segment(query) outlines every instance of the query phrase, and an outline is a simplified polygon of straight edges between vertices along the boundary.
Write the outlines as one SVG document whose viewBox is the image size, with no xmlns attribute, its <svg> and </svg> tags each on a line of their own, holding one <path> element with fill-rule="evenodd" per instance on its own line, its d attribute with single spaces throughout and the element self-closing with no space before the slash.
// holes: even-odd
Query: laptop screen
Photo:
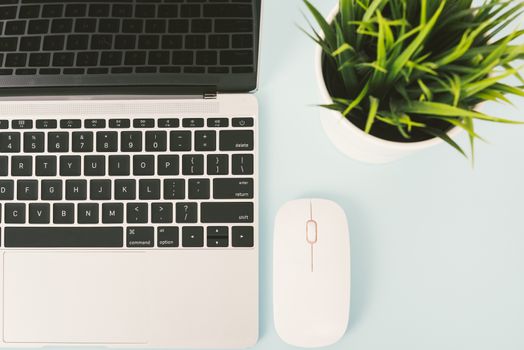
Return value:
<svg viewBox="0 0 524 350">
<path fill-rule="evenodd" d="M 256 88 L 258 64 L 258 49 L 261 0 L 109 0 L 93 1 L 71 0 L 0 0 L 0 93 L 33 87 L 53 91 L 88 88 L 103 90 L 110 87 L 115 91 L 131 87 L 138 92 L 152 86 L 184 92 L 185 88 L 224 92 L 248 92 Z"/>
</svg>

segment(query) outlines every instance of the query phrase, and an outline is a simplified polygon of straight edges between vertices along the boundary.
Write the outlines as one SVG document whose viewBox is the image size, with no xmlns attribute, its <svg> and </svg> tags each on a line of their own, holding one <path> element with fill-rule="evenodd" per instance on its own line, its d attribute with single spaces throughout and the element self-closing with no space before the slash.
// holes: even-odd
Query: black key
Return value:
<svg viewBox="0 0 524 350">
<path fill-rule="evenodd" d="M 115 17 L 131 17 L 133 12 L 133 8 L 131 5 L 115 4 L 112 9 L 112 16 Z"/>
<path fill-rule="evenodd" d="M 91 180 L 90 183 L 90 199 L 93 200 L 110 200 L 111 198 L 111 180 Z"/>
<path fill-rule="evenodd" d="M 183 37 L 180 35 L 166 35 L 162 36 L 162 41 L 161 43 L 162 49 L 181 49 L 182 47 L 182 43 Z"/>
<path fill-rule="evenodd" d="M 17 69 L 15 73 L 17 75 L 33 75 L 37 74 L 37 70 L 36 69 L 32 69 L 22 68 L 21 69 Z"/>
<path fill-rule="evenodd" d="M 153 223 L 173 223 L 173 203 L 151 203 L 151 217 Z"/>
<path fill-rule="evenodd" d="M 212 30 L 212 20 L 208 19 L 193 19 L 191 22 L 191 32 L 194 33 L 210 33 Z"/>
<path fill-rule="evenodd" d="M 84 121 L 85 128 L 91 129 L 104 128 L 105 128 L 106 124 L 106 121 L 103 119 L 88 119 Z"/>
<path fill-rule="evenodd" d="M 66 132 L 50 132 L 48 135 L 48 152 L 54 153 L 59 152 L 68 152 L 69 150 L 69 134 Z"/>
<path fill-rule="evenodd" d="M 22 37 L 20 43 L 20 51 L 40 51 L 41 43 L 41 37 L 35 36 L 29 37 Z M 35 58 L 34 54 L 31 54 L 29 64 L 31 66 L 49 66 L 49 54 L 41 54 L 39 60 L 37 56 L 36 62 L 39 63 L 35 65 Z"/>
<path fill-rule="evenodd" d="M 253 51 L 249 50 L 236 50 L 234 51 L 222 51 L 220 54 L 220 64 L 225 65 L 252 65 L 254 62 Z"/>
<path fill-rule="evenodd" d="M 213 198 L 218 199 L 249 199 L 253 198 L 254 194 L 254 190 L 253 179 L 249 178 L 224 178 L 220 179 L 213 179 Z"/>
<path fill-rule="evenodd" d="M 158 127 L 163 128 L 175 128 L 179 127 L 180 121 L 179 123 L 179 119 L 175 118 L 162 118 L 158 120 Z"/>
<path fill-rule="evenodd" d="M 109 127 L 112 128 L 129 128 L 130 126 L 130 120 L 128 119 L 113 119 L 109 120 Z"/>
<path fill-rule="evenodd" d="M 196 131 L 195 134 L 195 150 L 197 151 L 201 151 L 205 152 L 214 151 L 216 150 L 216 132 L 211 130 L 212 131 Z"/>
<path fill-rule="evenodd" d="M 169 18 L 173 18 L 178 16 L 178 6 L 176 5 L 160 5 L 159 4 L 158 9 L 157 17 Z"/>
<path fill-rule="evenodd" d="M 50 224 L 50 204 L 46 203 L 29 203 L 29 224 Z"/>
<path fill-rule="evenodd" d="M 80 18 L 82 19 L 77 19 L 75 22 L 75 32 L 82 33 L 93 33 L 96 31 L 96 27 L 97 21 L 95 18 Z"/>
<path fill-rule="evenodd" d="M 179 175 L 179 156 L 177 155 L 159 155 L 158 158 L 158 172 L 157 170 L 158 175 Z"/>
<path fill-rule="evenodd" d="M 66 200 L 86 200 L 87 198 L 87 181 L 85 180 L 67 180 L 66 183 Z"/>
<path fill-rule="evenodd" d="M 54 203 L 53 206 L 53 223 L 58 224 L 73 224 L 75 216 L 74 213 L 74 204 L 70 203 Z"/>
<path fill-rule="evenodd" d="M 95 224 L 99 223 L 99 205 L 96 203 L 79 203 L 77 207 L 77 220 L 79 224 Z"/>
<path fill-rule="evenodd" d="M 188 226 L 182 228 L 182 247 L 204 247 L 204 231 L 203 227 L 192 227 Z"/>
<path fill-rule="evenodd" d="M 109 175 L 114 176 L 122 176 L 129 175 L 130 173 L 130 157 L 127 155 L 112 155 L 110 156 L 109 157 Z"/>
<path fill-rule="evenodd" d="M 115 51 L 111 51 L 109 52 L 102 52 L 101 59 L 101 65 L 117 66 L 121 64 L 123 55 L 122 52 Z"/>
<path fill-rule="evenodd" d="M 127 245 L 128 248 L 141 248 L 154 247 L 154 227 L 128 227 L 126 231 Z"/>
<path fill-rule="evenodd" d="M 110 50 L 113 46 L 113 36 L 111 35 L 93 35 L 91 39 L 91 49 L 94 50 Z"/>
<path fill-rule="evenodd" d="M 148 119 L 134 119 L 133 122 L 133 126 L 136 128 L 153 128 L 155 125 L 155 120 L 150 118 L 146 118 Z"/>
<path fill-rule="evenodd" d="M 5 27 L 4 34 L 7 35 L 20 35 L 25 33 L 26 23 L 26 21 L 9 21 L 5 23 Z"/>
<path fill-rule="evenodd" d="M 36 180 L 21 180 L 17 181 L 17 199 L 20 200 L 34 200 L 38 199 L 38 181 Z"/>
<path fill-rule="evenodd" d="M 121 135 L 121 151 L 124 152 L 141 152 L 142 150 L 142 133 L 138 131 L 130 131 L 128 132 L 122 132 Z"/>
<path fill-rule="evenodd" d="M 93 150 L 93 133 L 91 132 L 73 132 L 72 135 L 72 148 L 73 152 L 92 152 Z"/>
<path fill-rule="evenodd" d="M 108 17 L 110 12 L 110 8 L 108 4 L 91 4 L 89 8 L 89 17 Z"/>
<path fill-rule="evenodd" d="M 53 227 L 49 226 L 35 227 L 23 226 L 25 227 L 9 227 L 5 229 L 5 247 L 14 248 L 20 247 L 35 248 L 104 248 L 102 247 L 112 248 L 123 247 L 123 227 L 106 227 L 102 226 L 88 227 Z"/>
<path fill-rule="evenodd" d="M 232 126 L 235 127 L 253 127 L 254 123 L 254 119 L 252 118 L 233 118 L 232 121 Z"/>
<path fill-rule="evenodd" d="M 11 159 L 11 175 L 14 176 L 30 176 L 33 174 L 32 169 L 32 157 L 30 156 L 13 156 Z"/>
<path fill-rule="evenodd" d="M 60 121 L 60 128 L 65 129 L 76 129 L 81 128 L 82 124 L 81 120 L 77 119 L 64 119 Z"/>
<path fill-rule="evenodd" d="M 204 119 L 202 118 L 184 118 L 182 122 L 183 127 L 192 128 L 200 128 L 204 126 Z"/>
<path fill-rule="evenodd" d="M 30 55 L 29 62 L 29 66 L 34 67 L 48 67 L 51 61 L 51 57 L 49 53 L 31 53 Z"/>
<path fill-rule="evenodd" d="M 120 50 L 130 50 L 135 49 L 136 43 L 136 39 L 135 35 L 117 35 L 115 38 L 115 49 Z"/>
<path fill-rule="evenodd" d="M 201 222 L 206 223 L 251 223 L 254 219 L 254 206 L 252 202 L 206 202 L 201 204 Z"/>
<path fill-rule="evenodd" d="M 51 28 L 51 33 L 68 33 L 72 31 L 73 25 L 73 20 L 68 18 L 67 19 L 63 18 L 59 18 L 61 19 L 55 19 L 52 21 Z"/>
<path fill-rule="evenodd" d="M 155 160 L 154 156 L 146 155 L 138 155 L 133 157 L 133 174 L 136 175 L 154 175 L 155 171 Z"/>
<path fill-rule="evenodd" d="M 249 32 L 253 32 L 254 28 L 253 20 L 249 19 L 217 19 L 215 22 L 215 27 L 214 31 L 217 33 L 236 33 Z M 250 50 L 251 56 L 254 55 Z"/>
<path fill-rule="evenodd" d="M 49 35 L 44 37 L 43 46 L 43 50 L 48 51 L 59 51 L 63 49 L 64 47 L 65 40 L 65 36 L 63 35 Z"/>
<path fill-rule="evenodd" d="M 12 75 L 13 73 L 13 69 L 0 69 L 0 75 Z"/>
<path fill-rule="evenodd" d="M 224 226 L 208 226 L 207 229 L 207 247 L 228 247 L 228 227 Z"/>
<path fill-rule="evenodd" d="M 6 57 L 4 65 L 6 67 L 22 67 L 26 66 L 27 56 L 27 54 L 23 53 L 10 53 L 6 55 Z"/>
<path fill-rule="evenodd" d="M 177 51 L 173 53 L 172 63 L 175 65 L 191 65 L 193 64 L 194 56 L 192 51 Z"/>
<path fill-rule="evenodd" d="M 84 175 L 89 176 L 103 176 L 106 174 L 105 163 L 105 157 L 103 156 L 85 156 L 84 159 Z"/>
<path fill-rule="evenodd" d="M 185 175 L 203 175 L 204 171 L 204 155 L 191 155 L 183 155 L 182 160 L 182 173 Z"/>
<path fill-rule="evenodd" d="M 107 224 L 112 224 L 123 223 L 123 203 L 102 203 L 102 223 Z"/>
<path fill-rule="evenodd" d="M 224 130 L 220 132 L 220 150 L 223 151 L 249 150 L 253 150 L 254 146 L 254 134 L 252 130 Z"/>
<path fill-rule="evenodd" d="M 14 181 L 12 180 L 0 180 L 0 200 L 13 200 L 14 198 Z"/>
<path fill-rule="evenodd" d="M 188 182 L 188 199 L 210 199 L 210 179 L 189 179 Z"/>
<path fill-rule="evenodd" d="M 44 5 L 42 11 L 42 17 L 48 17 L 53 18 L 58 17 L 62 17 L 63 9 L 63 5 L 59 4 L 51 4 L 49 5 Z"/>
<path fill-rule="evenodd" d="M 155 50 L 159 48 L 159 36 L 155 35 L 140 35 L 138 39 L 138 49 L 151 50 L 155 49 Z M 144 58 L 144 62 L 145 62 L 145 56 Z"/>
<path fill-rule="evenodd" d="M 253 48 L 253 35 L 251 34 L 237 34 L 232 36 L 232 47 L 235 48 L 241 48 L 239 49 L 246 48 Z"/>
<path fill-rule="evenodd" d="M 41 183 L 41 199 L 44 200 L 61 200 L 62 198 L 62 181 L 60 180 L 43 180 Z"/>
<path fill-rule="evenodd" d="M 181 16 L 184 17 L 200 17 L 201 15 L 201 6 L 199 5 L 182 5 L 181 8 Z"/>
<path fill-rule="evenodd" d="M 139 181 L 139 197 L 140 199 L 149 200 L 156 200 L 160 199 L 160 180 L 154 179 L 142 179 L 140 180 Z"/>
<path fill-rule="evenodd" d="M 26 222 L 26 208 L 25 204 L 21 203 L 6 203 L 4 209 L 4 222 L 8 224 L 22 224 Z"/>
<path fill-rule="evenodd" d="M 179 228 L 174 226 L 166 226 L 162 227 L 157 227 L 157 247 L 161 248 L 178 247 L 179 245 Z"/>
<path fill-rule="evenodd" d="M 149 218 L 148 213 L 148 204 L 146 203 L 129 203 L 128 202 L 126 211 L 127 217 L 127 223 L 147 223 Z"/>
<path fill-rule="evenodd" d="M 254 231 L 253 227 L 249 226 L 233 226 L 232 229 L 232 247 L 254 247 Z"/>
<path fill-rule="evenodd" d="M 0 129 L 8 129 L 9 127 L 9 121 L 7 120 L 0 120 Z"/>
<path fill-rule="evenodd" d="M 39 129 L 53 129 L 57 127 L 57 122 L 56 120 L 52 120 L 46 119 L 48 120 L 37 120 L 36 123 L 36 128 Z"/>
<path fill-rule="evenodd" d="M 145 32 L 148 33 L 155 33 L 157 34 L 166 32 L 166 22 L 165 20 L 155 19 L 149 19 L 151 20 L 146 20 L 145 27 Z"/>
<path fill-rule="evenodd" d="M 83 4 L 69 4 L 66 6 L 65 13 L 66 17 L 81 17 L 85 16 L 86 12 L 87 5 Z"/>
<path fill-rule="evenodd" d="M 230 47 L 229 36 L 230 35 L 225 35 L 221 34 L 219 35 L 210 35 L 209 38 L 208 43 L 208 47 L 212 49 L 225 49 Z"/>
<path fill-rule="evenodd" d="M 60 175 L 63 176 L 80 176 L 81 174 L 81 157 L 79 156 L 61 156 L 60 159 Z"/>
<path fill-rule="evenodd" d="M 218 63 L 217 52 L 215 51 L 198 51 L 197 53 L 196 60 L 196 64 L 201 65 L 215 65 Z"/>
<path fill-rule="evenodd" d="M 173 151 L 190 151 L 191 149 L 191 132 L 189 131 L 171 131 L 170 134 L 170 150 Z"/>
<path fill-rule="evenodd" d="M 0 52 L 16 51 L 18 46 L 18 38 L 16 37 L 13 37 L 9 38 L 0 38 Z"/>
<path fill-rule="evenodd" d="M 167 132 L 163 131 L 147 131 L 146 134 L 146 151 L 151 152 L 161 152 L 166 151 L 167 147 Z"/>
<path fill-rule="evenodd" d="M 136 5 L 135 10 L 135 17 L 155 17 L 156 14 L 155 7 L 154 5 Z"/>
<path fill-rule="evenodd" d="M 252 175 L 254 172 L 254 160 L 252 154 L 236 154 L 232 156 L 232 173 L 235 175 Z"/>
<path fill-rule="evenodd" d="M 98 152 L 116 152 L 118 149 L 118 133 L 116 132 L 111 131 L 107 132 L 97 132 L 96 139 L 97 146 L 96 148 Z"/>
<path fill-rule="evenodd" d="M 125 33 L 142 33 L 143 31 L 143 20 L 139 19 L 124 19 L 122 25 L 122 32 Z"/>
<path fill-rule="evenodd" d="M 124 64 L 126 65 L 144 65 L 146 62 L 146 51 L 129 51 L 125 53 Z"/>
<path fill-rule="evenodd" d="M 170 60 L 170 53 L 167 51 L 150 51 L 148 57 L 148 64 L 151 65 L 165 65 L 169 64 Z"/>
<path fill-rule="evenodd" d="M 36 132 L 32 133 L 25 133 L 24 136 L 24 153 L 39 153 L 44 152 L 44 133 L 40 132 Z"/>
<path fill-rule="evenodd" d="M 6 156 L 0 156 L 0 176 L 7 176 L 8 174 L 8 157 Z"/>
<path fill-rule="evenodd" d="M 66 52 L 58 52 L 53 54 L 53 60 L 52 62 L 53 66 L 58 67 L 68 67 L 73 66 L 74 62 L 74 53 Z"/>
<path fill-rule="evenodd" d="M 132 200 L 136 199 L 136 180 L 132 179 L 119 179 L 115 181 L 114 187 L 115 193 L 115 199 L 120 200 Z"/>
<path fill-rule="evenodd" d="M 168 29 L 169 33 L 187 33 L 189 30 L 189 21 L 184 19 L 173 19 L 169 21 L 168 25 Z"/>
<path fill-rule="evenodd" d="M 188 49 L 193 50 L 197 50 L 204 49 L 206 46 L 206 36 L 204 35 L 187 35 L 185 38 L 185 48 Z"/>
<path fill-rule="evenodd" d="M 213 128 L 219 128 L 228 127 L 229 125 L 229 119 L 227 118 L 209 118 L 207 121 L 207 126 Z"/>
<path fill-rule="evenodd" d="M 204 7 L 204 17 L 226 17 L 230 18 L 239 17 L 253 17 L 253 8 L 251 4 L 205 4 Z"/>
<path fill-rule="evenodd" d="M 36 175 L 39 176 L 56 176 L 57 172 L 57 158 L 54 156 L 37 156 L 36 159 Z"/>
<path fill-rule="evenodd" d="M 97 52 L 80 52 L 78 53 L 77 54 L 76 65 L 80 67 L 91 66 L 97 66 L 98 62 L 99 53 Z"/>
<path fill-rule="evenodd" d="M 208 175 L 227 175 L 229 171 L 229 162 L 228 155 L 217 155 L 211 154 L 207 156 L 207 171 Z"/>
<path fill-rule="evenodd" d="M 49 20 L 43 19 L 38 19 L 36 20 L 30 20 L 28 26 L 28 34 L 44 34 L 48 33 L 49 27 Z"/>
<path fill-rule="evenodd" d="M 11 19 L 17 18 L 16 17 L 17 11 L 17 7 L 15 6 L 3 6 L 1 7 L 0 8 L 0 20 Z"/>
<path fill-rule="evenodd" d="M 198 207 L 197 203 L 176 203 L 176 223 L 196 223 L 198 219 Z"/>
<path fill-rule="evenodd" d="M 164 199 L 185 199 L 185 181 L 182 179 L 165 179 L 164 182 Z"/>
<path fill-rule="evenodd" d="M 16 153 L 20 152 L 20 133 L 16 132 L 3 132 L 1 133 L 0 134 L 0 153 Z"/>
</svg>

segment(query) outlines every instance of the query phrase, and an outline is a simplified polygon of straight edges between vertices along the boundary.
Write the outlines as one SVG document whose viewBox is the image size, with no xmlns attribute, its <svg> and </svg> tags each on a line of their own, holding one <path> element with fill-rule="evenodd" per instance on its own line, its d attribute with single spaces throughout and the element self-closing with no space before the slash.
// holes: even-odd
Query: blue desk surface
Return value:
<svg viewBox="0 0 524 350">
<path fill-rule="evenodd" d="M 346 337 L 331 349 L 365 350 L 524 349 L 524 126 L 481 124 L 478 131 L 490 144 L 478 143 L 475 169 L 451 148 L 443 145 L 385 166 L 367 165 L 346 158 L 333 147 L 321 129 L 318 109 L 310 106 L 320 101 L 314 73 L 314 44 L 297 29 L 296 24 L 305 24 L 301 12 L 304 8 L 299 0 L 265 0 L 260 88 L 257 94 L 261 111 L 261 322 L 260 339 L 256 349 L 290 349 L 276 335 L 272 319 L 272 242 L 273 220 L 278 208 L 288 200 L 305 197 L 325 197 L 337 201 L 346 211 L 349 221 L 352 250 L 352 294 L 350 324 Z M 486 104 L 485 111 L 496 115 L 524 120 L 524 99 L 515 99 L 515 108 Z M 328 13 L 337 1 L 315 0 L 324 13 Z"/>
</svg>

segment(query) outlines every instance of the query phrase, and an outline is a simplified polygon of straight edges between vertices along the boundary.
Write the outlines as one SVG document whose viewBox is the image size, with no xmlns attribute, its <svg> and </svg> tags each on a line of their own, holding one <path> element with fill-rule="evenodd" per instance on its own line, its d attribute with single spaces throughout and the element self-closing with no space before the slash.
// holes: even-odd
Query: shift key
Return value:
<svg viewBox="0 0 524 350">
<path fill-rule="evenodd" d="M 201 205 L 201 223 L 252 223 L 254 219 L 254 206 L 252 202 L 203 202 Z"/>
<path fill-rule="evenodd" d="M 220 132 L 220 151 L 253 150 L 254 148 L 254 134 L 252 130 L 225 130 Z"/>
</svg>

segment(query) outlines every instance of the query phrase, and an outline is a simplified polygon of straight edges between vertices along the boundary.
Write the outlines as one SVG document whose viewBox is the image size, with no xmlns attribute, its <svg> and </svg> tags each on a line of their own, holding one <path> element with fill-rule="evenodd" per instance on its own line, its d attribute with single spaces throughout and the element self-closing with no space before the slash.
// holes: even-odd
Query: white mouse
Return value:
<svg viewBox="0 0 524 350">
<path fill-rule="evenodd" d="M 349 233 L 346 216 L 342 208 L 333 201 L 321 199 L 303 199 L 289 202 L 283 205 L 276 216 L 274 234 L 273 291 L 275 328 L 280 337 L 288 344 L 300 347 L 319 347 L 331 345 L 339 340 L 345 333 L 349 318 L 350 296 L 350 246 Z"/>
</svg>

